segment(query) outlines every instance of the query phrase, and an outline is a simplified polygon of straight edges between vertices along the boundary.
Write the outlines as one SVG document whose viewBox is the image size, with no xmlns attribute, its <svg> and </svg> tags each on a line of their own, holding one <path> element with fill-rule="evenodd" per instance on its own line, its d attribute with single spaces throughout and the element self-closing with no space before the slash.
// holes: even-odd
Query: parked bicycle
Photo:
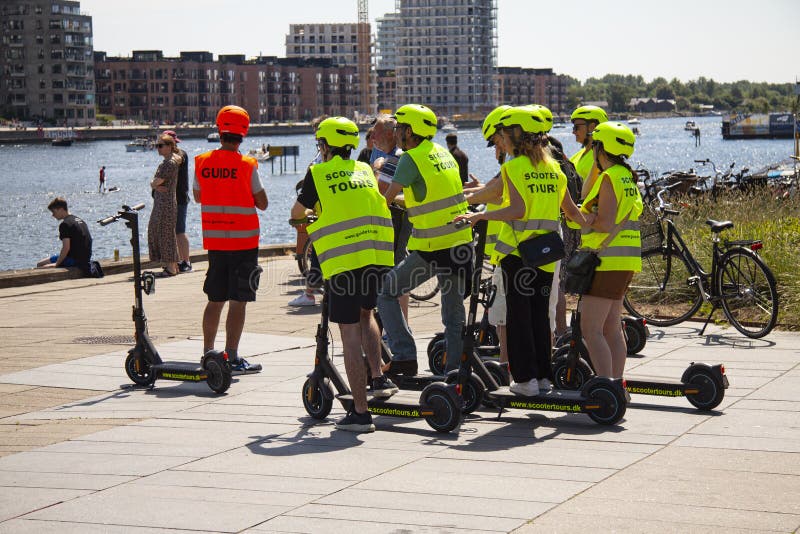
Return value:
<svg viewBox="0 0 800 534">
<path fill-rule="evenodd" d="M 624 300 L 624 306 L 633 315 L 645 318 L 650 325 L 659 326 L 675 325 L 692 317 L 706 301 L 712 308 L 700 333 L 702 335 L 716 310 L 721 307 L 729 323 L 748 338 L 759 338 L 765 336 L 775 327 L 778 315 L 778 299 L 775 277 L 758 253 L 763 246 L 761 240 L 726 241 L 720 238 L 720 233 L 734 226 L 734 222 L 709 220 L 705 223 L 710 227 L 712 242 L 712 262 L 710 271 L 706 271 L 689 250 L 675 224 L 668 216 L 680 215 L 662 198 L 674 185 L 661 190 L 657 195 L 658 202 L 656 223 L 642 225 L 642 271 L 635 274 Z"/>
</svg>

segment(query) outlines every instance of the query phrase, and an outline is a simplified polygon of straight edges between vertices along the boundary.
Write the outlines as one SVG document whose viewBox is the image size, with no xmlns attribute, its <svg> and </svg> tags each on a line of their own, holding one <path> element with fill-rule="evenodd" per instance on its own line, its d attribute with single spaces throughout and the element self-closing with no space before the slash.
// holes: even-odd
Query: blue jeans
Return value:
<svg viewBox="0 0 800 534">
<path fill-rule="evenodd" d="M 463 271 L 451 272 L 434 272 L 434 267 L 413 250 L 406 258 L 392 269 L 384 278 L 382 289 L 379 293 L 377 304 L 383 325 L 389 337 L 389 345 L 394 360 L 401 361 L 417 360 L 417 351 L 415 343 L 398 301 L 398 297 L 407 293 L 435 274 L 441 290 L 441 308 L 442 322 L 445 328 L 446 350 L 448 355 L 446 367 L 447 371 L 458 368 L 463 345 L 462 332 L 465 321 L 465 311 L 462 300 L 466 289 L 466 277 Z"/>
</svg>

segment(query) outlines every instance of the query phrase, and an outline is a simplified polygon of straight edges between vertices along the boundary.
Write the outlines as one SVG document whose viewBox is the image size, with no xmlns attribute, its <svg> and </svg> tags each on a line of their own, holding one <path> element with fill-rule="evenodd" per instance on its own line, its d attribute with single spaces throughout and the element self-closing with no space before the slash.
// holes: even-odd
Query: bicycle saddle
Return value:
<svg viewBox="0 0 800 534">
<path fill-rule="evenodd" d="M 731 221 L 717 221 L 710 219 L 706 220 L 706 224 L 710 226 L 712 233 L 718 233 L 726 229 L 734 227 L 734 223 Z"/>
</svg>

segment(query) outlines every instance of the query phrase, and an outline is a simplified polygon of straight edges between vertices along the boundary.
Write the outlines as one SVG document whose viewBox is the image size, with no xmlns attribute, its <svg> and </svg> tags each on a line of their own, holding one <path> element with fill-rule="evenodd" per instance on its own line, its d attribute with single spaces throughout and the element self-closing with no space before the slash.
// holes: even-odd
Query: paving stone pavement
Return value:
<svg viewBox="0 0 800 534">
<path fill-rule="evenodd" d="M 64 283 L 50 291 L 0 291 L 2 339 L 27 361 L 0 365 L 0 428 L 83 428 L 30 440 L 25 449 L 9 449 L 0 461 L 0 533 L 51 532 L 547 532 L 795 532 L 800 526 L 800 406 L 796 394 L 800 381 L 800 334 L 775 332 L 765 340 L 749 340 L 730 329 L 714 326 L 701 338 L 696 322 L 668 328 L 651 327 L 652 335 L 641 355 L 628 359 L 628 371 L 677 378 L 691 361 L 725 364 L 731 385 L 721 406 L 711 413 L 698 412 L 685 399 L 634 396 L 623 421 L 617 427 L 601 427 L 582 414 L 510 411 L 497 420 L 495 411 L 480 411 L 468 417 L 456 433 L 437 434 L 424 422 L 376 416 L 377 433 L 360 435 L 334 430 L 333 421 L 344 414 L 338 403 L 326 422 L 313 421 L 304 411 L 299 390 L 313 363 L 313 326 L 319 309 L 291 312 L 283 306 L 299 287 L 291 282 L 289 261 L 276 261 L 268 268 L 287 272 L 285 285 L 274 282 L 249 312 L 241 354 L 265 366 L 262 374 L 237 377 L 226 395 L 214 395 L 205 384 L 158 382 L 154 391 L 119 388 L 128 382 L 122 367 L 125 346 L 72 345 L 80 335 L 99 335 L 98 322 L 112 325 L 114 333 L 130 333 L 129 285 L 124 276 L 97 284 Z M 202 311 L 201 276 L 192 273 L 159 284 L 157 303 L 145 302 L 160 352 L 170 358 L 195 360 L 200 351 L 199 316 Z M 424 345 L 438 326 L 438 307 L 426 304 L 412 310 L 412 326 L 419 340 L 421 367 L 425 368 Z M 102 311 L 83 318 L 44 311 L 49 300 L 55 310 L 82 294 Z M 47 342 L 68 349 L 41 360 L 34 357 Z M 68 333 L 54 325 L 70 323 Z"/>
</svg>

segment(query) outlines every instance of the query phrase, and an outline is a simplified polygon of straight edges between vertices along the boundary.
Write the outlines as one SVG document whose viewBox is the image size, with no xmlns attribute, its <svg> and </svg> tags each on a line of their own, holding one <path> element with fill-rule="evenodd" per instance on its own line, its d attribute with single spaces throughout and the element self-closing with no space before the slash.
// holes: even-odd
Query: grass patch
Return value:
<svg viewBox="0 0 800 534">
<path fill-rule="evenodd" d="M 723 194 L 714 201 L 708 198 L 683 202 L 673 202 L 673 207 L 683 210 L 681 215 L 672 217 L 689 249 L 705 269 L 711 269 L 711 233 L 704 221 L 708 219 L 734 221 L 735 227 L 720 234 L 725 239 L 731 240 L 750 239 L 761 239 L 764 245 L 759 253 L 776 278 L 779 301 L 778 329 L 789 330 L 800 330 L 800 196 L 788 199 L 775 199 L 772 192 L 766 189 L 753 195 Z"/>
</svg>

